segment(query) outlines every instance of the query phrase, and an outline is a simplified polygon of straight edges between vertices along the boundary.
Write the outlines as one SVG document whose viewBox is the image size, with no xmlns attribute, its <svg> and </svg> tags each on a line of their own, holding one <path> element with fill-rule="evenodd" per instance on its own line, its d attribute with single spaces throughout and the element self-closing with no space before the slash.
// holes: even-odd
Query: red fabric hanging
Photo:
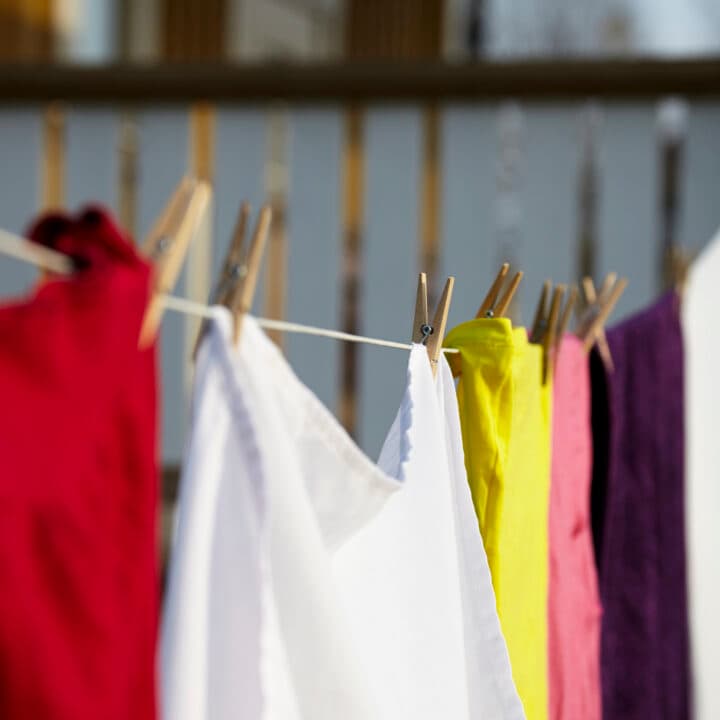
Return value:
<svg viewBox="0 0 720 720">
<path fill-rule="evenodd" d="M 0 308 L 0 717 L 9 720 L 153 720 L 155 716 L 155 650 L 158 601 L 156 510 L 158 496 L 155 349 L 139 350 L 137 340 L 149 293 L 150 270 L 104 211 L 92 207 L 76 217 L 49 214 L 30 228 L 31 239 L 74 256 L 79 270 L 70 278 L 48 279 L 29 300 Z"/>
</svg>

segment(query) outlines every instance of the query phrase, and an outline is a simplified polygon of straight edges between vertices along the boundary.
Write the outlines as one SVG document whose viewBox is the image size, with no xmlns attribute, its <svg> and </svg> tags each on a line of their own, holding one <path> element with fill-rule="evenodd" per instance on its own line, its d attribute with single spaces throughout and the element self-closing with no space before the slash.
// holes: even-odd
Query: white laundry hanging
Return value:
<svg viewBox="0 0 720 720">
<path fill-rule="evenodd" d="M 717 368 L 720 355 L 720 334 L 717 328 L 717 314 L 720 303 L 720 230 L 691 267 L 682 303 L 682 319 L 685 349 L 686 518 L 688 565 L 688 593 L 693 696 L 691 704 L 695 720 L 714 720 L 720 717 L 720 686 L 717 681 L 720 664 L 720 564 L 720 530 L 717 523 L 720 510 L 720 446 L 717 429 L 717 412 L 720 401 L 720 375 Z"/>
<path fill-rule="evenodd" d="M 161 642 L 161 661 L 163 716 L 169 720 L 293 720 L 367 720 L 378 716 L 374 702 L 357 657 L 335 588 L 330 561 L 331 551 L 362 526 L 401 485 L 365 457 L 322 403 L 298 380 L 284 359 L 251 317 L 246 317 L 239 351 L 231 347 L 231 316 L 219 307 L 198 356 L 192 428 L 182 479 L 176 542 L 172 558 Z"/>
<path fill-rule="evenodd" d="M 524 716 L 512 679 L 507 651 L 498 620 L 490 575 L 466 479 L 454 382 L 443 358 L 437 380 L 432 377 L 425 347 L 411 349 L 404 399 L 377 466 L 365 457 L 319 400 L 302 384 L 251 316 L 246 318 L 239 350 L 231 347 L 231 316 L 217 307 L 197 360 L 191 434 L 182 475 L 176 539 L 171 561 L 161 643 L 163 717 L 174 720 L 280 720 L 480 718 L 522 720 Z"/>
<path fill-rule="evenodd" d="M 378 718 L 415 720 L 489 718 L 500 720 L 519 720 L 525 716 L 513 682 L 507 650 L 498 619 L 488 564 L 479 531 L 466 478 L 455 388 L 450 369 L 442 356 L 437 379 L 433 379 L 425 347 L 416 344 L 410 354 L 405 395 L 379 458 L 380 467 L 403 482 L 403 490 L 389 498 L 382 510 L 335 554 L 334 567 L 352 623 L 352 629 L 380 707 Z"/>
</svg>

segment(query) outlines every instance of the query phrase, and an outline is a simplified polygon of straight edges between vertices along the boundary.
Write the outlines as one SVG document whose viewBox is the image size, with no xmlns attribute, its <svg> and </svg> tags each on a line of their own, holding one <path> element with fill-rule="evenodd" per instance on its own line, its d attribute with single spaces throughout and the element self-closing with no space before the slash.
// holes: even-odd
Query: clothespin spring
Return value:
<svg viewBox="0 0 720 720">
<path fill-rule="evenodd" d="M 422 336 L 421 344 L 426 345 L 429 338 L 434 332 L 433 327 L 427 323 L 423 323 L 420 327 L 420 331 Z"/>
</svg>

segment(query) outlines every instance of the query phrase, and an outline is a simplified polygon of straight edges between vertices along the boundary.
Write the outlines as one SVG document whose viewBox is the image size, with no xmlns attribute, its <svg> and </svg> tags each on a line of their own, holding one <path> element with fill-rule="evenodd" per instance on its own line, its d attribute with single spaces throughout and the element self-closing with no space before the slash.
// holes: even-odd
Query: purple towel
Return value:
<svg viewBox="0 0 720 720">
<path fill-rule="evenodd" d="M 656 304 L 607 332 L 615 370 L 607 374 L 597 354 L 592 358 L 594 460 L 592 498 L 593 530 L 603 609 L 601 651 L 603 717 L 607 720 L 687 720 L 689 716 L 689 665 L 684 514 L 683 348 L 677 297 L 673 292 L 662 297 Z"/>
</svg>

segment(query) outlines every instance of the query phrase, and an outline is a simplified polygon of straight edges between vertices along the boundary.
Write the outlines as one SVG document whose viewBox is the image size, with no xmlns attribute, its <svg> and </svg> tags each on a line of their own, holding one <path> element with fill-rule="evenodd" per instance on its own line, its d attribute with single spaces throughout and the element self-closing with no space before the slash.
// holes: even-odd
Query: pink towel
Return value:
<svg viewBox="0 0 720 720">
<path fill-rule="evenodd" d="M 589 364 L 581 343 L 575 336 L 567 334 L 562 340 L 558 354 L 554 384 L 552 463 L 549 520 L 549 542 L 550 562 L 548 607 L 549 699 L 549 720 L 601 720 L 601 699 L 599 657 L 600 620 L 601 614 L 590 521 L 590 488 L 592 469 L 592 439 Z"/>
</svg>

